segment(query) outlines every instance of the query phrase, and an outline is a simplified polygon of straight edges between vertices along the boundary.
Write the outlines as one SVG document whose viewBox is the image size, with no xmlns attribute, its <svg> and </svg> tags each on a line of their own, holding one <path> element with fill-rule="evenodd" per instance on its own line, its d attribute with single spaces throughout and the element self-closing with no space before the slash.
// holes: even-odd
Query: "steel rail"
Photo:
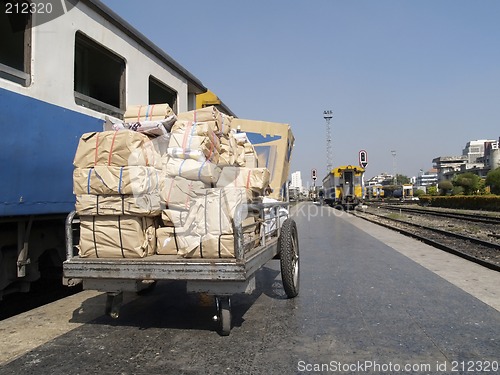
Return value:
<svg viewBox="0 0 500 375">
<path fill-rule="evenodd" d="M 373 223 L 390 229 L 419 240 L 429 245 L 458 256 L 490 269 L 500 272 L 500 265 L 498 265 L 476 257 L 438 241 L 433 240 L 408 230 L 402 228 L 398 228 L 392 225 L 384 223 L 379 220 L 372 219 L 360 214 L 359 212 L 354 212 L 353 214 L 358 217 Z M 386 220 L 421 229 L 428 230 L 450 237 L 453 236 L 453 237 L 483 245 L 483 246 L 500 250 L 500 245 L 480 240 L 476 238 L 459 235 L 455 233 L 445 231 L 414 224 L 404 221 L 390 218 L 380 215 L 365 212 L 364 214 L 372 215 L 378 218 L 382 218 Z"/>
<path fill-rule="evenodd" d="M 437 216 L 463 220 L 492 224 L 500 224 L 500 217 L 493 217 L 478 215 L 463 213 L 434 211 L 423 209 L 407 207 L 386 206 L 382 208 L 393 211 L 399 211 L 410 212 L 419 214 Z"/>
</svg>

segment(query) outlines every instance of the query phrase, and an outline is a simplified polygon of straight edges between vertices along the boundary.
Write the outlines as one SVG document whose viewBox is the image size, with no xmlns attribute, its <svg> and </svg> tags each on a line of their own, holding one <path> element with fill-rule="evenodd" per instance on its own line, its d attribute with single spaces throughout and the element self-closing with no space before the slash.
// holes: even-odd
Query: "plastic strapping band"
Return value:
<svg viewBox="0 0 500 375">
<path fill-rule="evenodd" d="M 154 108 L 155 106 L 154 104 L 151 106 L 150 119 L 151 121 L 153 117 Z"/>
<path fill-rule="evenodd" d="M 202 181 L 201 180 L 201 177 L 202 171 L 204 167 L 207 162 L 207 160 L 205 160 L 200 167 L 198 173 L 198 180 Z"/>
<path fill-rule="evenodd" d="M 115 131 L 114 135 L 113 136 L 111 145 L 108 158 L 108 166 L 112 165 L 111 164 L 111 161 L 113 153 L 114 145 L 115 141 L 118 131 Z"/>
<path fill-rule="evenodd" d="M 151 172 L 149 168 L 147 168 L 147 183 L 148 187 L 147 188 L 147 192 L 150 193 L 151 189 Z"/>
<path fill-rule="evenodd" d="M 207 159 L 211 160 L 213 156 L 215 153 L 215 143 L 213 142 L 212 141 L 210 147 L 209 152 L 209 156 L 208 154 Z M 214 136 L 215 138 L 215 133 Z"/>
<path fill-rule="evenodd" d="M 177 254 L 179 252 L 179 248 L 177 239 L 176 230 L 175 226 L 173 228 L 174 234 L 174 238 L 176 249 Z"/>
<path fill-rule="evenodd" d="M 92 175 L 93 168 L 90 168 L 89 171 L 88 175 L 87 188 L 87 194 L 90 194 L 90 189 L 91 173 Z"/>
<path fill-rule="evenodd" d="M 122 189 L 122 185 L 123 171 L 124 167 L 121 167 L 120 170 L 119 182 L 118 189 L 118 193 L 121 194 L 122 194 L 121 187 Z"/>
<path fill-rule="evenodd" d="M 96 237 L 95 224 L 95 216 L 93 216 L 93 231 L 92 229 L 93 235 L 94 248 L 95 250 L 96 258 L 99 258 L 98 254 L 97 245 Z"/>
<path fill-rule="evenodd" d="M 186 198 L 184 206 L 187 209 L 189 209 L 190 195 L 193 189 L 193 183 L 191 180 L 188 185 L 188 194 L 186 194 Z"/>
<path fill-rule="evenodd" d="M 99 141 L 99 133 L 97 133 L 96 140 L 95 150 L 94 167 L 97 163 L 98 157 Z"/>
<path fill-rule="evenodd" d="M 170 199 L 171 193 L 173 188 L 175 184 L 175 180 L 172 179 L 168 193 L 166 201 L 166 207 L 167 205 L 167 209 L 170 201 Z"/>
<path fill-rule="evenodd" d="M 179 167 L 178 174 L 180 177 L 182 173 L 182 168 L 187 159 L 184 159 L 181 163 Z"/>
<path fill-rule="evenodd" d="M 250 184 L 251 170 L 248 170 L 247 180 L 246 184 L 246 188 L 249 189 Z"/>
<path fill-rule="evenodd" d="M 147 120 L 149 116 L 149 114 L 150 106 L 148 105 L 146 109 L 145 118 L 145 120 Z"/>
<path fill-rule="evenodd" d="M 221 239 L 222 235 L 221 233 L 218 237 L 218 253 L 220 259 L 221 257 Z"/>
<path fill-rule="evenodd" d="M 183 150 L 186 150 L 188 147 L 188 139 L 190 135 L 190 130 L 193 124 L 192 122 L 188 122 L 188 124 L 184 132 L 182 143 L 181 147 L 182 147 Z"/>
<path fill-rule="evenodd" d="M 124 203 L 125 205 L 124 199 L 124 195 L 121 195 L 122 209 L 122 214 L 125 215 L 124 208 Z"/>
<path fill-rule="evenodd" d="M 120 247 L 123 259 L 124 258 L 125 258 L 124 252 L 122 239 L 121 222 L 121 216 L 118 216 L 118 229 L 119 231 Z"/>
<path fill-rule="evenodd" d="M 140 117 L 142 106 L 141 104 L 139 107 L 138 113 L 137 122 L 140 122 L 141 116 Z"/>
</svg>

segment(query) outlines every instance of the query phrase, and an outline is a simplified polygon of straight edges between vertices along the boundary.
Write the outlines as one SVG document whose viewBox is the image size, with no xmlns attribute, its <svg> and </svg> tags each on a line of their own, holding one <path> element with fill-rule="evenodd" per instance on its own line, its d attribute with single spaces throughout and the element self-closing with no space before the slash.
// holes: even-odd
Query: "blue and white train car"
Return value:
<svg viewBox="0 0 500 375">
<path fill-rule="evenodd" d="M 72 193 L 72 162 L 80 135 L 85 132 L 101 130 L 105 115 L 121 118 L 128 105 L 140 104 L 169 103 L 176 113 L 195 109 L 196 95 L 207 90 L 200 81 L 101 2 L 96 0 L 52 1 L 50 14 L 47 9 L 22 8 L 23 1 L 0 0 L 0 32 L 2 43 L 0 53 L 0 300 L 5 293 L 28 290 L 31 282 L 61 266 L 64 258 L 64 218 L 74 207 L 74 197 Z"/>
</svg>

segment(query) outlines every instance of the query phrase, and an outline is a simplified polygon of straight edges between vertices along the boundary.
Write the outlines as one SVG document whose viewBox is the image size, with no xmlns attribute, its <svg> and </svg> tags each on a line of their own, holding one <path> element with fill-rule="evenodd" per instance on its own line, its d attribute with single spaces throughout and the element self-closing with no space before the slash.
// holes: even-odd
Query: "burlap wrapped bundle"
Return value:
<svg viewBox="0 0 500 375">
<path fill-rule="evenodd" d="M 140 133 L 129 130 L 120 130 L 118 131 L 110 131 L 86 133 L 81 136 L 73 163 L 76 168 L 88 168 L 96 166 L 155 166 L 161 169 L 161 155 L 154 142 L 145 135 Z"/>
<path fill-rule="evenodd" d="M 222 113 L 214 106 L 210 106 L 204 108 L 178 114 L 177 119 L 181 121 L 202 122 L 215 121 L 217 128 L 216 133 L 223 135 L 227 135 L 231 130 L 231 125 L 233 117 Z"/>
<path fill-rule="evenodd" d="M 208 185 L 215 184 L 219 177 L 221 170 L 217 165 L 210 162 L 211 161 L 200 162 L 190 159 L 183 159 L 168 157 L 165 162 L 164 167 L 164 174 L 171 177 L 179 176 L 189 180 L 197 181 L 201 181 Z"/>
<path fill-rule="evenodd" d="M 227 187 L 242 188 L 246 189 L 248 199 L 252 199 L 256 196 L 263 196 L 265 189 L 269 186 L 270 174 L 269 170 L 266 168 L 248 168 L 229 166 L 223 168 L 216 185 L 218 187 Z"/>
<path fill-rule="evenodd" d="M 106 195 L 111 194 L 122 195 L 120 194 L 137 196 L 155 192 L 158 193 L 161 171 L 153 167 L 137 166 L 114 167 L 112 166 L 97 166 L 93 168 L 75 168 L 73 174 L 73 186 L 74 194 L 79 195 L 83 194 Z"/>
<path fill-rule="evenodd" d="M 154 218 L 130 216 L 82 216 L 80 219 L 80 236 L 79 253 L 80 257 L 101 258 L 142 258 L 148 255 L 153 255 L 156 250 L 156 223 Z"/>
<path fill-rule="evenodd" d="M 171 209 L 187 211 L 194 203 L 197 196 L 196 190 L 206 189 L 206 185 L 201 181 L 193 181 L 177 176 L 173 178 L 165 178 L 161 193 L 161 198 L 167 208 Z"/>
<path fill-rule="evenodd" d="M 133 196 L 135 195 L 98 195 L 86 194 L 76 195 L 76 202 L 75 206 L 76 210 L 80 216 L 91 216 L 95 215 L 104 216 L 131 215 L 129 216 L 148 216 L 152 217 L 160 215 L 162 211 L 161 199 L 159 194 L 156 192 L 148 194 Z"/>
<path fill-rule="evenodd" d="M 172 108 L 168 104 L 164 103 L 165 104 L 138 105 L 133 105 L 128 107 L 124 115 L 125 122 L 157 121 L 171 118 L 175 118 L 175 114 Z"/>
</svg>

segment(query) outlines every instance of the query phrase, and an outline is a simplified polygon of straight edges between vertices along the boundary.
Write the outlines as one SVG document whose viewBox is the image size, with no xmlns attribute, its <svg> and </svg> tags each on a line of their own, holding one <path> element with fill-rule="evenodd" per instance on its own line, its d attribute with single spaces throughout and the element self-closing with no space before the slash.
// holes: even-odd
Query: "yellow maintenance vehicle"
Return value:
<svg viewBox="0 0 500 375">
<path fill-rule="evenodd" d="M 331 170 L 323 180 L 324 199 L 324 203 L 334 207 L 340 207 L 344 209 L 349 209 L 363 202 L 365 194 L 364 177 L 364 168 L 357 166 L 347 165 L 349 166 L 340 166 Z"/>
</svg>

